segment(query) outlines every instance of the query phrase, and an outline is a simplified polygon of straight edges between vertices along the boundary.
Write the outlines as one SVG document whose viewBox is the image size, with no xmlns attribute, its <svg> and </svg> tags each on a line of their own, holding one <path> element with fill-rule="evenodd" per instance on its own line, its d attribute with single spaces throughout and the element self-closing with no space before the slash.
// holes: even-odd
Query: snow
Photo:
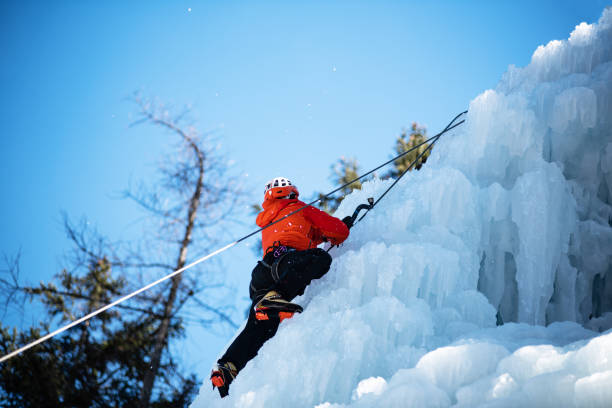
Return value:
<svg viewBox="0 0 612 408">
<path fill-rule="evenodd" d="M 335 260 L 329 273 L 311 285 L 296 302 L 305 307 L 304 313 L 282 323 L 276 336 L 268 341 L 232 384 L 229 397 L 222 400 L 206 380 L 191 407 L 249 407 L 282 406 L 333 408 L 348 407 L 513 407 L 517 406 L 612 407 L 612 9 L 606 9 L 596 24 L 580 23 L 568 39 L 538 47 L 527 67 L 510 66 L 495 89 L 485 91 L 470 102 L 466 123 L 441 139 L 423 170 L 407 174 L 380 204 L 352 229 L 350 237 L 341 248 L 330 251 Z M 344 199 L 336 215 L 342 218 L 369 197 L 378 197 L 393 181 L 375 179 Z"/>
<path fill-rule="evenodd" d="M 353 399 L 361 399 L 364 395 L 372 393 L 375 395 L 380 395 L 385 389 L 387 384 L 385 380 L 381 377 L 373 377 L 360 381 L 354 394 Z"/>
</svg>

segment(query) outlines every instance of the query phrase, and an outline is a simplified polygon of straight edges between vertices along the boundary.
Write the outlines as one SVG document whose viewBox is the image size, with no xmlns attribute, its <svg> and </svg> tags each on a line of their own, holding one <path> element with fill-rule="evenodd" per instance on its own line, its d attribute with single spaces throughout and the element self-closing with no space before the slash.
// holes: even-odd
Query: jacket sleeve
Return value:
<svg viewBox="0 0 612 408">
<path fill-rule="evenodd" d="M 263 211 L 259 213 L 256 218 L 256 225 L 260 227 L 264 227 L 266 224 L 264 220 L 265 216 L 265 212 Z"/>
<path fill-rule="evenodd" d="M 333 245 L 338 245 L 344 241 L 349 235 L 349 230 L 345 223 L 341 221 L 341 220 L 311 206 L 304 209 L 304 216 L 318 229 L 322 236 L 326 237 Z"/>
</svg>

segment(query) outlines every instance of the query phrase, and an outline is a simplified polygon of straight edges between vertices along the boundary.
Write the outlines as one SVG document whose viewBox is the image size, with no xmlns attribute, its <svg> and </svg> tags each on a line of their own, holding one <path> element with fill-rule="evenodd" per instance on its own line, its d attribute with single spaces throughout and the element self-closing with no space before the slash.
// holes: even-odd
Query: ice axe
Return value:
<svg viewBox="0 0 612 408">
<path fill-rule="evenodd" d="M 349 229 L 353 226 L 358 217 L 361 210 L 365 210 L 367 211 L 371 210 L 374 206 L 374 198 L 372 197 L 367 198 L 368 204 L 362 204 L 358 205 L 351 216 L 346 216 L 341 220 L 346 224 Z M 326 251 L 328 252 L 335 246 L 333 245 Z M 324 238 L 325 243 L 328 240 Z"/>
<path fill-rule="evenodd" d="M 368 199 L 367 197 L 368 204 L 360 204 L 355 210 L 352 216 L 350 217 L 346 217 L 343 219 L 349 228 L 350 229 L 354 224 L 358 216 L 360 211 L 365 209 L 365 210 L 369 211 L 370 210 L 374 207 L 374 199 L 373 197 L 369 197 Z M 350 224 L 347 222 L 350 218 Z"/>
</svg>

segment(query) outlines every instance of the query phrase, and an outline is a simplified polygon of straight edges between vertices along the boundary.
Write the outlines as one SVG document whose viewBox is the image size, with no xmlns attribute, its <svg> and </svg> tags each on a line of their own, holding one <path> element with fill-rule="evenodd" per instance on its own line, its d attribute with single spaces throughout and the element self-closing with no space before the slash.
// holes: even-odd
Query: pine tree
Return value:
<svg viewBox="0 0 612 408">
<path fill-rule="evenodd" d="M 331 166 L 331 179 L 336 186 L 342 186 L 357 178 L 359 175 L 359 166 L 356 159 L 348 159 L 342 156 L 338 161 Z M 361 189 L 361 181 L 357 181 L 344 187 L 332 197 L 325 197 L 323 193 L 319 193 L 318 197 L 320 200 L 320 208 L 325 211 L 331 214 L 338 208 L 343 198 L 355 189 Z"/>
<path fill-rule="evenodd" d="M 140 307 L 134 302 L 108 311 L 38 346 L 35 352 L 26 352 L 0 365 L 0 407 L 111 407 L 136 406 L 141 396 L 141 380 L 149 366 L 146 354 L 154 341 L 155 322 L 160 318 L 154 311 Z M 50 323 L 65 324 L 77 318 L 76 313 L 87 314 L 110 302 L 126 289 L 127 281 L 122 277 L 113 277 L 110 261 L 105 257 L 91 258 L 84 274 L 63 270 L 56 277 L 57 285 L 53 283 L 41 283 L 37 286 L 19 286 L 16 278 L 11 284 L 13 293 L 21 293 L 31 300 L 41 301 L 45 311 L 45 317 L 40 325 L 21 332 L 16 329 L 0 326 L 0 348 L 3 355 L 26 343 L 33 341 L 50 331 Z M 187 406 L 196 392 L 197 379 L 192 375 L 186 379 L 175 379 L 175 387 L 161 387 L 151 402 L 151 406 L 164 407 Z M 167 378 L 176 377 L 177 364 L 170 358 L 159 370 Z M 182 336 L 183 326 L 178 324 L 171 327 L 170 338 Z M 9 281 L 3 280 L 5 291 Z"/>
<path fill-rule="evenodd" d="M 233 308 L 221 275 L 213 262 L 196 267 L 197 273 L 178 275 L 16 357 L 1 367 L 0 406 L 131 406 L 150 407 L 184 406 L 189 403 L 198 379 L 193 375 L 183 376 L 171 346 L 185 333 L 185 323 L 198 324 L 208 329 L 223 327 L 238 328 L 231 316 Z M 225 231 L 220 224 L 240 201 L 238 178 L 230 175 L 209 134 L 200 132 L 189 121 L 188 110 L 173 115 L 164 107 L 136 94 L 134 100 L 140 110 L 135 124 L 148 124 L 157 130 L 166 130 L 177 142 L 175 151 L 169 151 L 160 168 L 160 179 L 150 187 L 127 190 L 125 197 L 133 200 L 149 215 L 148 232 L 134 242 L 110 244 L 83 223 L 76 229 L 64 218 L 68 236 L 74 244 L 75 250 L 69 266 L 57 276 L 57 282 L 30 286 L 21 286 L 16 276 L 11 280 L 0 280 L 0 293 L 6 306 L 15 304 L 15 294 L 20 293 L 42 303 L 48 312 L 45 321 L 60 320 L 20 332 L 2 326 L 2 352 L 6 354 L 48 332 L 50 327 L 74 320 L 160 277 L 185 266 L 190 258 L 217 246 Z M 37 403 L 34 384 L 38 382 L 51 384 L 44 395 L 45 403 Z M 121 278 L 114 278 L 111 271 L 119 274 Z M 29 384 L 29 389 L 17 383 Z"/>
<path fill-rule="evenodd" d="M 410 170 L 420 170 L 422 166 L 427 161 L 432 149 L 426 150 L 429 144 L 423 144 L 411 152 L 394 161 L 394 168 L 388 172 L 386 176 L 395 178 L 402 174 L 423 152 L 425 152 Z M 409 134 L 405 129 L 396 140 L 394 150 L 396 156 L 419 145 L 427 140 L 426 133 L 426 128 L 418 125 L 415 121 L 411 126 Z"/>
</svg>

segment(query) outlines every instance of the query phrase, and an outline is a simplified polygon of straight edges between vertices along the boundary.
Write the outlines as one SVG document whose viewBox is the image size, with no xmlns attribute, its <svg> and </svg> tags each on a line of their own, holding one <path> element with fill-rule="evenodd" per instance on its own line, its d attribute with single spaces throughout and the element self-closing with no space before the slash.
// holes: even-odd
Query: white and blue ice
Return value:
<svg viewBox="0 0 612 408">
<path fill-rule="evenodd" d="M 605 10 L 597 24 L 579 24 L 567 40 L 552 42 L 535 50 L 530 64 L 523 68 L 511 66 L 495 89 L 483 92 L 470 103 L 466 124 L 441 139 L 422 171 L 408 173 L 390 194 L 353 230 L 343 248 L 331 250 L 335 260 L 328 275 L 312 284 L 297 302 L 305 307 L 304 313 L 282 323 L 276 336 L 268 341 L 232 384 L 229 397 L 222 400 L 206 381 L 192 407 L 482 407 L 612 407 L 612 159 L 612 9 Z M 335 215 L 343 217 L 371 196 L 378 197 L 391 181 L 373 180 L 345 199 Z"/>
</svg>

